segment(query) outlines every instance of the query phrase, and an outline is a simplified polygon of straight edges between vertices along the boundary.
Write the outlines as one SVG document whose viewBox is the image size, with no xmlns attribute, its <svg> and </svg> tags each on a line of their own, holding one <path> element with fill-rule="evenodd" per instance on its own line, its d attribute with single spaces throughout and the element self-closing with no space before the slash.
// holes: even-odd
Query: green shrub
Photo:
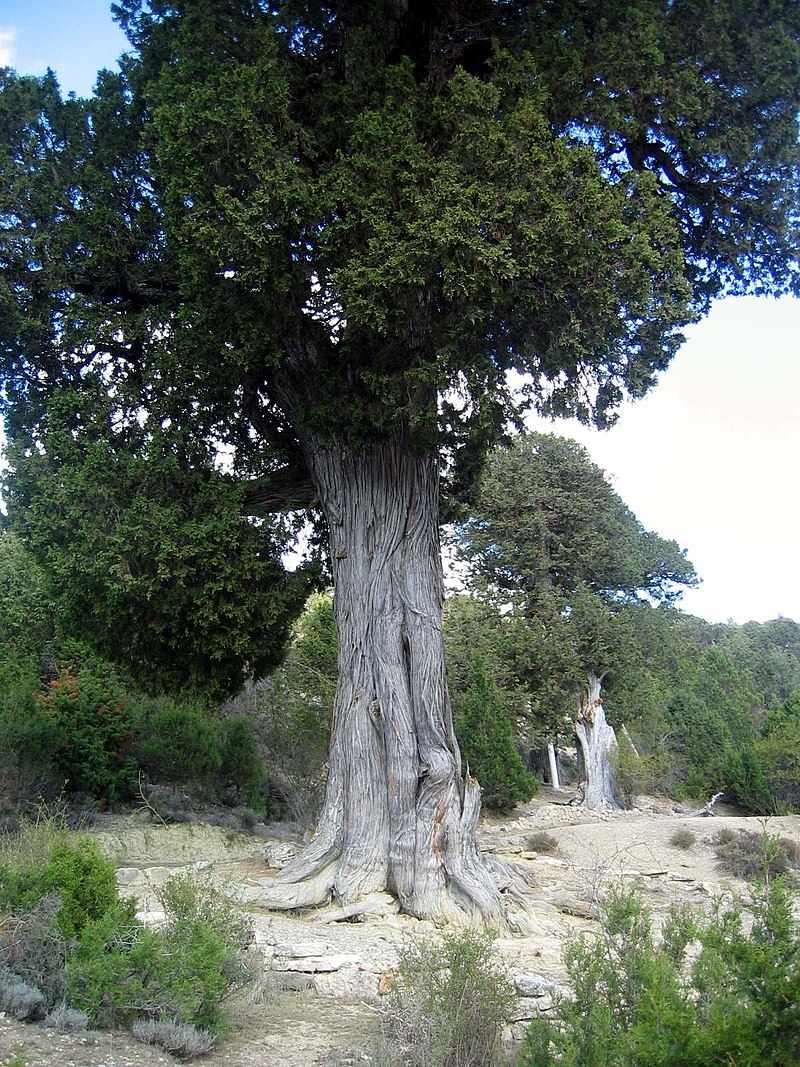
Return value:
<svg viewBox="0 0 800 1067">
<path fill-rule="evenodd" d="M 617 891 L 604 903 L 599 936 L 569 938 L 565 958 L 574 996 L 557 999 L 552 1019 L 536 1021 L 529 1029 L 519 1057 L 519 1067 L 705 1067 L 732 1063 L 740 1067 L 783 1067 L 800 1062 L 800 942 L 793 917 L 791 896 L 782 877 L 755 886 L 752 927 L 749 933 L 739 906 L 716 908 L 709 917 L 695 920 L 685 911 L 672 911 L 659 944 L 654 938 L 651 916 L 635 891 Z M 699 946 L 689 962 L 687 946 L 693 941 Z"/>
<path fill-rule="evenodd" d="M 110 672 L 105 676 L 88 668 L 75 674 L 65 670 L 49 684 L 47 693 L 38 697 L 55 740 L 52 761 L 70 793 L 82 793 L 104 803 L 129 796 L 133 790 L 135 778 L 133 763 L 127 750 L 133 737 L 132 721 L 122 690 Z"/>
<path fill-rule="evenodd" d="M 386 1036 L 390 1040 L 382 1059 L 387 1065 L 402 1064 L 408 1067 L 485 1067 L 500 1062 L 499 1043 L 503 1025 L 510 1015 L 515 996 L 512 984 L 493 959 L 491 938 L 474 932 L 465 931 L 447 934 L 439 941 L 422 941 L 409 944 L 402 950 L 398 970 L 385 1015 Z"/>
<path fill-rule="evenodd" d="M 485 670 L 480 656 L 475 655 L 470 669 L 468 687 L 464 694 L 454 694 L 457 733 L 461 747 L 463 760 L 470 772 L 480 782 L 483 803 L 486 808 L 500 811 L 509 810 L 518 803 L 528 801 L 536 792 L 539 783 L 525 768 L 515 743 L 511 719 L 505 707 L 502 694 Z"/>
<path fill-rule="evenodd" d="M 67 969 L 67 993 L 71 1003 L 87 1012 L 94 1026 L 127 1025 L 140 1018 L 189 1023 L 218 1037 L 228 1026 L 221 1006 L 224 998 L 253 979 L 254 958 L 246 951 L 252 932 L 248 920 L 234 904 L 209 885 L 197 885 L 187 877 L 177 877 L 164 884 L 159 896 L 168 921 L 162 931 L 144 927 L 133 919 L 133 906 L 122 902 L 85 929 Z"/>
<path fill-rule="evenodd" d="M 218 731 L 216 725 L 205 712 L 190 706 L 165 704 L 156 707 L 142 725 L 143 735 L 137 747 L 139 762 L 151 777 L 157 780 L 193 784 L 206 782 L 219 771 L 222 763 Z"/>
<path fill-rule="evenodd" d="M 58 925 L 64 936 L 70 938 L 79 935 L 87 923 L 100 917 L 116 902 L 117 892 L 114 865 L 103 856 L 96 842 L 87 836 L 71 834 L 57 825 L 57 819 L 45 818 L 39 822 L 25 824 L 19 836 L 5 845 L 0 856 L 0 908 L 17 915 L 33 911 L 43 898 L 56 893 L 62 902 L 58 914 Z"/>
<path fill-rule="evenodd" d="M 756 750 L 765 777 L 769 784 L 773 802 L 791 810 L 800 810 L 800 724 L 794 718 L 780 723 L 756 743 Z"/>
<path fill-rule="evenodd" d="M 3 779 L 5 796 L 14 805 L 30 797 L 56 793 L 63 787 L 64 779 L 54 765 L 54 757 L 59 738 L 53 723 L 35 696 L 39 683 L 35 676 L 23 675 L 4 685 L 0 668 L 0 773 Z"/>
<path fill-rule="evenodd" d="M 220 748 L 221 756 L 220 779 L 223 785 L 232 791 L 237 804 L 263 810 L 263 802 L 260 791 L 264 781 L 264 770 L 259 751 L 257 739 L 251 722 L 244 715 L 235 715 L 223 720 L 220 730 Z"/>
</svg>

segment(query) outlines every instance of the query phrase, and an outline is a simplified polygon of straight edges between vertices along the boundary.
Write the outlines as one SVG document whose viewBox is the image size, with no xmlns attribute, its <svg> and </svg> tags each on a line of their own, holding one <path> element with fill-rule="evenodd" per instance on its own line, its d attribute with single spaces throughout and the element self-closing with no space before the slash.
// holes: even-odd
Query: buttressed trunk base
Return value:
<svg viewBox="0 0 800 1067">
<path fill-rule="evenodd" d="M 438 465 L 435 457 L 418 456 L 400 434 L 358 454 L 332 443 L 306 442 L 307 459 L 329 527 L 338 638 L 339 679 L 335 699 L 327 792 L 316 834 L 304 852 L 277 877 L 264 902 L 275 907 L 300 907 L 321 904 L 333 896 L 346 905 L 374 891 L 389 890 L 409 914 L 444 921 L 504 923 L 505 908 L 501 894 L 478 852 L 475 833 L 480 811 L 480 788 L 474 779 L 463 780 L 445 676 L 442 622 L 443 585 L 438 522 Z"/>
</svg>

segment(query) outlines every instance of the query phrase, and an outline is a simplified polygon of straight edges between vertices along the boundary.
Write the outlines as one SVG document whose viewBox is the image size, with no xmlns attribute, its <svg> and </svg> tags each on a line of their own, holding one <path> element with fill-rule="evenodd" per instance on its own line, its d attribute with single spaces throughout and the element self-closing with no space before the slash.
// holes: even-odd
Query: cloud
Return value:
<svg viewBox="0 0 800 1067">
<path fill-rule="evenodd" d="M 8 29 L 0 28 L 0 67 L 10 66 L 13 64 L 15 56 L 16 32 L 14 29 Z"/>
</svg>

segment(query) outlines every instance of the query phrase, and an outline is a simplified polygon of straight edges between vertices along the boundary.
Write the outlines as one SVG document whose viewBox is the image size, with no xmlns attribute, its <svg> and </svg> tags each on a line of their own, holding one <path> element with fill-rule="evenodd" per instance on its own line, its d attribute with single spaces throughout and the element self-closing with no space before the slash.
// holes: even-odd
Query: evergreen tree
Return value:
<svg viewBox="0 0 800 1067">
<path fill-rule="evenodd" d="M 244 645 L 232 670 L 219 650 L 258 618 L 264 644 L 280 644 L 295 602 L 276 562 L 282 538 L 230 525 L 234 504 L 251 513 L 317 506 L 328 531 L 341 655 L 327 798 L 316 836 L 304 855 L 282 873 L 275 903 L 312 904 L 335 892 L 344 902 L 390 885 L 407 911 L 441 918 L 465 912 L 501 920 L 503 903 L 474 846 L 475 790 L 462 784 L 443 666 L 438 542 L 439 470 L 444 459 L 449 491 L 467 488 L 486 448 L 523 404 L 608 424 L 623 396 L 643 396 L 680 344 L 680 329 L 723 293 L 795 290 L 799 9 L 793 0 L 721 4 L 706 0 L 556 0 L 538 5 L 492 0 L 413 3 L 122 0 L 116 10 L 133 46 L 119 73 L 104 72 L 91 100 L 62 100 L 52 74 L 36 80 L 3 72 L 0 99 L 0 252 L 3 394 L 13 451 L 13 508 L 31 538 L 46 508 L 33 506 L 66 469 L 48 436 L 53 418 L 86 452 L 64 476 L 78 503 L 45 539 L 69 558 L 81 499 L 95 513 L 96 439 L 103 460 L 128 454 L 186 491 L 209 487 L 201 508 L 179 507 L 172 541 L 214 514 L 215 485 L 226 502 L 223 537 L 201 537 L 219 579 L 197 600 L 216 640 L 207 661 L 231 687 L 254 658 Z M 124 553 L 111 553 L 118 570 L 97 589 L 104 629 L 131 625 Z M 172 586 L 162 576 L 182 555 L 165 550 L 149 584 L 160 607 L 186 589 L 180 566 Z M 160 663 L 180 659 L 180 636 L 156 619 Z M 148 479 L 138 507 L 158 514 L 163 492 Z M 130 568 L 134 584 L 150 538 L 141 536 Z M 507 385 L 512 368 L 527 376 L 522 400 Z M 219 445 L 228 448 L 230 474 L 214 468 Z M 117 523 L 114 507 L 98 512 L 97 525 Z M 192 613 L 179 610 L 175 626 L 192 631 Z M 275 552 L 266 574 L 252 560 Z M 227 554 L 233 538 L 253 552 Z"/>
<path fill-rule="evenodd" d="M 490 809 L 509 810 L 517 803 L 529 800 L 536 792 L 537 782 L 525 769 L 515 743 L 514 729 L 500 691 L 487 672 L 479 654 L 475 654 L 472 659 L 467 690 L 453 694 L 456 728 L 462 748 L 462 757 L 468 770 L 481 783 L 483 803 Z"/>
</svg>

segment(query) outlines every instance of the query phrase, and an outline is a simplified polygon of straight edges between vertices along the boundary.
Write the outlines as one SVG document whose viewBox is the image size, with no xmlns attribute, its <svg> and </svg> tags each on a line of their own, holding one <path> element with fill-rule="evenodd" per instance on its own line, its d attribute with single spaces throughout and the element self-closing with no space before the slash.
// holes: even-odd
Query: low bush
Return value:
<svg viewBox="0 0 800 1067">
<path fill-rule="evenodd" d="M 484 1067 L 501 1062 L 499 1044 L 503 1025 L 510 1015 L 514 999 L 514 987 L 493 959 L 491 938 L 466 930 L 446 935 L 439 941 L 412 942 L 403 949 L 394 985 L 389 995 L 385 1017 L 386 1045 L 379 1058 L 384 1067 Z"/>
<path fill-rule="evenodd" d="M 557 999 L 552 1018 L 533 1022 L 520 1052 L 519 1067 L 701 1067 L 734 1063 L 739 1067 L 783 1067 L 800 1062 L 800 936 L 792 915 L 792 898 L 783 877 L 755 884 L 752 925 L 746 922 L 739 905 L 715 909 L 709 917 L 696 918 L 685 911 L 674 910 L 663 929 L 661 942 L 654 937 L 652 918 L 636 892 L 621 890 L 611 894 L 603 906 L 599 933 L 591 938 L 576 936 L 568 940 L 565 955 L 573 996 Z"/>
<path fill-rule="evenodd" d="M 45 1005 L 51 1009 L 64 997 L 66 967 L 69 945 L 58 923 L 62 902 L 58 894 L 49 894 L 38 901 L 35 907 L 27 913 L 7 916 L 0 927 L 0 969 L 9 972 L 38 989 L 44 996 Z"/>
<path fill-rule="evenodd" d="M 20 1020 L 34 1020 L 41 1019 L 45 1013 L 45 998 L 42 992 L 34 986 L 8 971 L 0 971 L 0 1011 Z"/>
<path fill-rule="evenodd" d="M 17 838 L 5 841 L 0 857 L 0 1009 L 21 1018 L 47 1018 L 53 1027 L 76 1027 L 84 1017 L 96 1026 L 129 1024 L 140 1018 L 191 1025 L 216 1037 L 228 1027 L 221 1005 L 230 993 L 245 986 L 261 968 L 261 958 L 249 950 L 253 927 L 246 913 L 209 883 L 197 883 L 188 877 L 176 877 L 164 884 L 158 896 L 167 920 L 164 929 L 148 929 L 135 919 L 135 902 L 118 898 L 113 864 L 104 859 L 93 839 L 69 833 L 58 813 L 24 825 Z M 183 1055 L 198 1043 L 188 1041 Z"/>
<path fill-rule="evenodd" d="M 57 923 L 65 939 L 79 935 L 87 923 L 102 916 L 116 901 L 117 893 L 114 864 L 104 858 L 96 842 L 87 836 L 75 836 L 59 825 L 58 818 L 45 816 L 38 821 L 25 823 L 19 835 L 5 845 L 0 854 L 0 908 L 18 915 L 34 911 L 42 899 L 56 893 L 60 899 Z"/>
<path fill-rule="evenodd" d="M 177 1023 L 170 1021 L 141 1020 L 134 1021 L 132 1028 L 133 1035 L 139 1040 L 145 1043 L 157 1045 L 174 1055 L 188 1059 L 208 1053 L 214 1046 L 216 1040 L 212 1034 L 188 1023 Z"/>
<path fill-rule="evenodd" d="M 218 731 L 210 716 L 201 710 L 187 705 L 161 704 L 151 708 L 140 724 L 141 738 L 134 749 L 139 763 L 151 779 L 194 786 L 205 785 L 219 772 L 222 762 Z"/>
<path fill-rule="evenodd" d="M 104 858 L 96 842 L 86 835 L 74 833 L 67 828 L 65 811 L 57 807 L 50 810 L 42 806 L 34 819 L 23 819 L 17 833 L 6 838 L 0 846 L 0 907 L 17 914 L 36 907 L 42 898 L 54 893 L 60 897 L 59 924 L 67 938 L 78 934 L 85 922 L 100 915 L 116 898 L 115 866 Z"/>
<path fill-rule="evenodd" d="M 128 1025 L 138 1018 L 190 1023 L 218 1037 L 228 1028 L 221 1004 L 228 995 L 251 980 L 258 961 L 246 950 L 253 934 L 249 921 L 238 907 L 210 885 L 195 884 L 189 877 L 176 877 L 165 883 L 158 895 L 167 919 L 165 928 L 157 930 L 144 927 L 133 919 L 133 906 L 122 902 L 86 928 L 67 969 L 67 994 L 71 1003 L 87 1011 L 94 1026 Z"/>
<path fill-rule="evenodd" d="M 105 803 L 131 796 L 135 782 L 134 767 L 128 749 L 133 736 L 132 721 L 123 690 L 110 669 L 105 672 L 87 667 L 76 673 L 66 670 L 49 683 L 47 693 L 37 697 L 49 725 L 54 744 L 52 763 L 70 793 L 80 793 Z"/>
<path fill-rule="evenodd" d="M 557 852 L 559 848 L 558 840 L 552 835 L 544 831 L 537 831 L 528 836 L 526 840 L 526 845 L 529 850 L 546 854 L 551 854 Z"/>
<path fill-rule="evenodd" d="M 224 789 L 231 793 L 234 803 L 263 811 L 264 806 L 261 794 L 261 788 L 264 783 L 264 770 L 259 751 L 258 742 L 251 722 L 244 715 L 234 715 L 223 720 L 220 727 L 220 750 L 221 756 L 220 779 Z"/>
<path fill-rule="evenodd" d="M 727 873 L 746 880 L 759 877 L 780 875 L 796 871 L 800 865 L 800 848 L 790 839 L 752 831 L 723 828 L 713 838 L 714 849 L 720 868 Z"/>
<path fill-rule="evenodd" d="M 88 1029 L 88 1013 L 70 1007 L 65 1000 L 52 1009 L 42 1021 L 44 1027 L 66 1033 L 82 1031 Z"/>
<path fill-rule="evenodd" d="M 696 842 L 697 838 L 695 833 L 689 829 L 684 827 L 676 830 L 670 837 L 669 843 L 672 847 L 684 850 L 688 850 L 692 848 Z"/>
</svg>

